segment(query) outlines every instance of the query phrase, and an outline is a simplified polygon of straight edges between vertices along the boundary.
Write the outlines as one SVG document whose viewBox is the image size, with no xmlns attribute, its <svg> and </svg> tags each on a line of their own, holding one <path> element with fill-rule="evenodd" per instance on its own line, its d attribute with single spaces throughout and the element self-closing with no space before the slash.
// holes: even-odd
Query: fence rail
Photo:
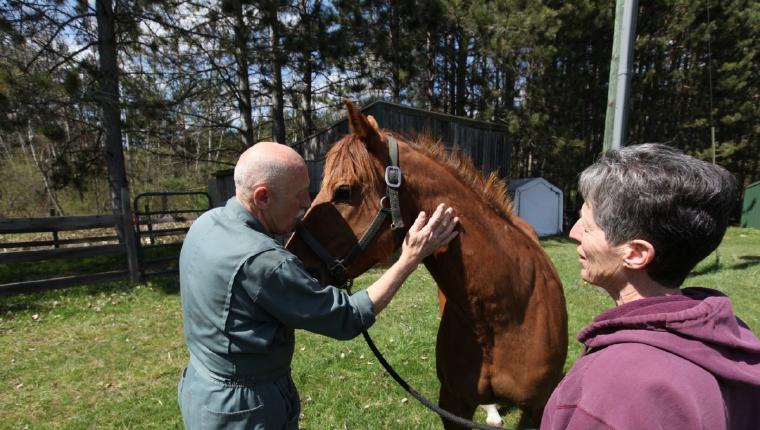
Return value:
<svg viewBox="0 0 760 430">
<path fill-rule="evenodd" d="M 78 216 L 35 218 L 14 218 L 0 220 L 0 234 L 52 233 L 53 240 L 28 240 L 0 243 L 0 247 L 7 251 L 0 253 L 0 264 L 6 265 L 42 261 L 83 258 L 96 256 L 127 255 L 129 251 L 125 243 L 92 245 L 90 244 L 106 241 L 118 241 L 117 234 L 105 236 L 99 231 L 97 236 L 59 239 L 59 232 L 91 230 L 109 228 L 118 230 L 118 225 L 123 222 L 120 215 L 96 215 L 94 216 Z M 66 287 L 74 285 L 116 280 L 130 277 L 130 270 L 110 270 L 100 272 L 51 277 L 43 279 L 16 281 L 0 284 L 0 296 L 35 292 Z M 43 249 L 51 245 L 53 249 Z"/>
<path fill-rule="evenodd" d="M 22 218 L 0 219 L 0 235 L 11 235 L 37 233 L 52 233 L 52 240 L 44 237 L 34 240 L 24 237 L 11 237 L 9 242 L 0 242 L 0 265 L 20 264 L 41 261 L 72 259 L 100 256 L 111 256 L 126 255 L 128 263 L 126 270 L 109 270 L 93 273 L 58 275 L 44 279 L 14 281 L 0 284 L 0 296 L 29 293 L 78 285 L 126 279 L 138 280 L 144 277 L 176 273 L 176 267 L 167 267 L 166 263 L 176 262 L 183 239 L 190 226 L 176 224 L 191 222 L 211 207 L 211 200 L 207 193 L 187 192 L 147 193 L 139 195 L 134 199 L 134 212 L 127 197 L 123 192 L 123 215 L 66 216 L 39 218 Z M 59 238 L 59 232 L 93 230 L 92 236 Z M 207 199 L 205 207 L 195 204 L 170 202 L 179 198 L 200 199 Z M 120 241 L 119 235 L 104 233 L 101 229 L 111 229 L 128 231 Z M 152 211 L 148 202 L 153 198 L 159 198 Z M 146 256 L 146 251 L 162 253 L 157 256 Z M 138 203 L 145 203 L 143 211 L 139 210 Z M 146 266 L 153 270 L 147 271 Z"/>
<path fill-rule="evenodd" d="M 62 245 L 79 244 L 88 244 L 111 241 L 118 241 L 118 236 L 114 235 L 108 236 L 98 236 L 81 238 L 59 239 L 54 238 L 53 240 L 45 241 L 10 242 L 0 243 L 0 248 L 6 249 L 27 248 L 53 246 L 54 248 L 58 248 Z"/>
<path fill-rule="evenodd" d="M 119 221 L 120 217 L 113 215 L 96 215 L 94 216 L 70 216 L 56 217 L 34 218 L 13 218 L 0 220 L 0 234 L 45 232 L 79 230 L 114 227 Z"/>
</svg>

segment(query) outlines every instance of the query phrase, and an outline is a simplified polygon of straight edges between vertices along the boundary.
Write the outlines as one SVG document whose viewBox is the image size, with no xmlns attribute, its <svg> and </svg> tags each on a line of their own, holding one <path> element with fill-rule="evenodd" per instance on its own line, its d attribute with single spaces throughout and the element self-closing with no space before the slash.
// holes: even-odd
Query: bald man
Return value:
<svg viewBox="0 0 760 430">
<path fill-rule="evenodd" d="M 331 286 L 323 286 L 307 273 L 298 259 L 273 240 L 272 235 L 289 234 L 310 204 L 308 172 L 304 161 L 292 148 L 272 142 L 260 142 L 240 155 L 234 171 L 236 194 L 224 207 L 211 210 L 199 217 L 188 232 L 180 254 L 180 280 L 185 338 L 191 357 L 178 386 L 178 399 L 185 427 L 191 429 L 297 429 L 301 403 L 290 374 L 295 329 L 303 329 L 338 339 L 351 339 L 373 324 L 375 318 L 421 261 L 456 235 L 455 227 L 458 221 L 450 209 L 441 204 L 429 219 L 421 212 L 405 237 L 399 259 L 371 286 L 352 295 Z"/>
</svg>

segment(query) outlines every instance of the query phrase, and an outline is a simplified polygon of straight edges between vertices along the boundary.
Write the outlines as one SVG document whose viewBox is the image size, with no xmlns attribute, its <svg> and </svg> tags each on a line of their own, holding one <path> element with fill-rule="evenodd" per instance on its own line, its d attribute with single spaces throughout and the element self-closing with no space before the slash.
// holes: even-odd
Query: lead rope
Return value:
<svg viewBox="0 0 760 430">
<path fill-rule="evenodd" d="M 367 331 L 363 329 L 362 334 L 367 344 L 378 359 L 383 367 L 398 384 L 412 396 L 429 409 L 446 419 L 461 426 L 482 430 L 504 430 L 504 428 L 474 422 L 463 418 L 443 409 L 426 398 L 410 386 L 390 365 L 376 346 Z"/>
</svg>

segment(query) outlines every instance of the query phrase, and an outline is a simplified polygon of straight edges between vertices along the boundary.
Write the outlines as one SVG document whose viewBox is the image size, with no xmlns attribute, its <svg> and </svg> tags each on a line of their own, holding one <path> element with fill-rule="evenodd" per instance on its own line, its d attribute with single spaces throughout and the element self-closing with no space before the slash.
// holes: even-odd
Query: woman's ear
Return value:
<svg viewBox="0 0 760 430">
<path fill-rule="evenodd" d="M 644 269 L 654 260 L 655 254 L 655 248 L 650 242 L 642 239 L 635 239 L 626 243 L 623 248 L 623 255 L 622 255 L 624 267 L 637 270 Z"/>
</svg>

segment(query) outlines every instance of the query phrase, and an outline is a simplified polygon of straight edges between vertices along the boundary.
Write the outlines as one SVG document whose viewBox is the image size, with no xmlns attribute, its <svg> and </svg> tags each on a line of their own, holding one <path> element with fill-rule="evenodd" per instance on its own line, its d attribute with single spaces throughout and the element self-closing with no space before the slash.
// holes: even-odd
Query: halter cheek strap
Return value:
<svg viewBox="0 0 760 430">
<path fill-rule="evenodd" d="M 385 174 L 385 180 L 387 188 L 386 195 L 389 201 L 392 220 L 391 227 L 394 231 L 405 227 L 401 214 L 399 195 L 398 192 L 402 182 L 402 177 L 398 162 L 398 144 L 394 136 L 388 135 L 388 142 L 390 161 L 390 165 L 386 167 Z"/>
</svg>

